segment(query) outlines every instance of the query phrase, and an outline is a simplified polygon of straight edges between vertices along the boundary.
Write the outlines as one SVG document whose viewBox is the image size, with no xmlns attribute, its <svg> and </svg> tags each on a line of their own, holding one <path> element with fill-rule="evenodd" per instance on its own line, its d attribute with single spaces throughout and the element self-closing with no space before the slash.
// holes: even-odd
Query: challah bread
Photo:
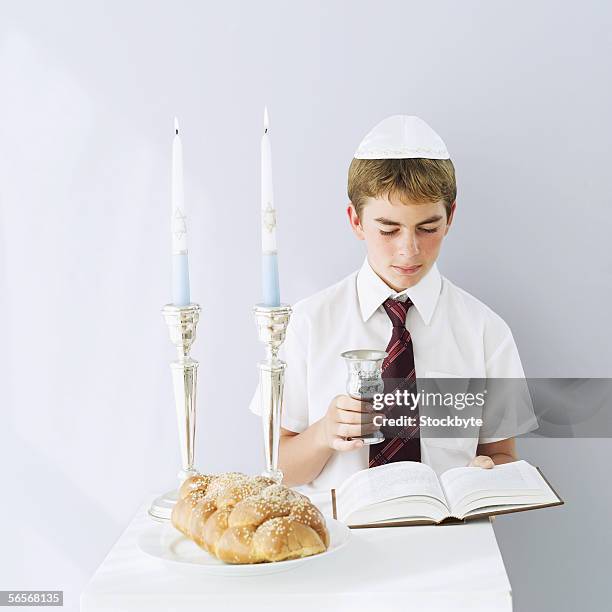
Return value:
<svg viewBox="0 0 612 612">
<path fill-rule="evenodd" d="M 236 472 L 229 472 L 219 475 L 207 475 L 197 474 L 185 480 L 179 491 L 179 501 L 175 506 L 172 515 L 172 521 L 176 528 L 189 537 L 190 533 L 190 522 L 196 507 L 205 497 L 213 503 L 212 510 L 206 514 L 205 519 L 219 506 L 221 507 L 234 504 L 241 499 L 260 490 L 264 487 L 274 483 L 271 479 L 262 480 L 262 476 L 252 480 L 244 474 Z M 202 507 L 199 513 L 206 508 Z"/>
<path fill-rule="evenodd" d="M 216 476 L 204 475 L 193 476 L 184 482 L 179 492 L 179 499 L 172 513 L 172 522 L 174 526 L 208 552 L 227 563 L 254 563 L 276 561 L 308 556 L 324 552 L 329 545 L 329 536 L 324 517 L 306 496 L 262 476 L 250 477 L 244 474 L 232 472 Z"/>
</svg>

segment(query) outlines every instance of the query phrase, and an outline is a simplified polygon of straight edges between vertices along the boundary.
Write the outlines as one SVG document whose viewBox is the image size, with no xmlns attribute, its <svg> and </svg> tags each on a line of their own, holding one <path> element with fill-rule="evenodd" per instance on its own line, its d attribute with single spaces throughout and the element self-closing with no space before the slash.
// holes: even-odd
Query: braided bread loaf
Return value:
<svg viewBox="0 0 612 612">
<path fill-rule="evenodd" d="M 263 476 L 250 477 L 239 472 L 229 472 L 217 476 L 209 475 L 195 475 L 186 480 L 179 491 L 179 499 L 173 510 L 171 519 L 174 526 L 208 552 L 225 562 L 241 564 L 278 561 L 317 554 L 325 551 L 329 545 L 329 534 L 322 514 L 307 497 L 283 485 Z"/>
</svg>

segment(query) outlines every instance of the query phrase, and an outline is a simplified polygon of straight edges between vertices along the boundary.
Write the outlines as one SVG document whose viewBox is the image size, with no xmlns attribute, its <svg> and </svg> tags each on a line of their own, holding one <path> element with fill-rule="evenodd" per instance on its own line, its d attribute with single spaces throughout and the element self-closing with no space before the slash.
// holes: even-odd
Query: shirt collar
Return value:
<svg viewBox="0 0 612 612">
<path fill-rule="evenodd" d="M 357 291 L 362 318 L 365 323 L 384 301 L 390 297 L 396 299 L 406 295 L 410 298 L 426 325 L 429 325 L 439 298 L 441 287 L 441 276 L 435 263 L 421 280 L 415 285 L 397 293 L 381 279 L 372 268 L 366 256 L 366 258 L 357 276 Z"/>
</svg>

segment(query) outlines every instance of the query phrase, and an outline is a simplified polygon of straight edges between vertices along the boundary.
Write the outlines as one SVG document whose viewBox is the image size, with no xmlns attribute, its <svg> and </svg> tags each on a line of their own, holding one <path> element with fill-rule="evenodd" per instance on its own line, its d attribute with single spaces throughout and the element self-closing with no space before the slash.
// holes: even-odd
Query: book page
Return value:
<svg viewBox="0 0 612 612">
<path fill-rule="evenodd" d="M 342 520 L 357 509 L 373 504 L 397 498 L 416 495 L 433 497 L 446 506 L 446 500 L 444 494 L 434 470 L 425 464 L 416 462 L 401 461 L 387 464 L 359 471 L 347 479 L 336 492 L 338 517 Z"/>
<path fill-rule="evenodd" d="M 526 495 L 494 496 L 473 501 L 469 497 L 460 503 L 460 518 L 485 512 L 491 513 L 510 508 L 515 509 L 534 507 L 545 505 L 549 505 L 560 501 L 558 497 L 551 491 L 548 493 L 541 493 Z"/>
<path fill-rule="evenodd" d="M 466 497 L 470 496 L 474 499 L 494 497 L 498 495 L 506 496 L 515 494 L 519 496 L 534 495 L 544 490 L 545 483 L 535 468 L 522 459 L 514 462 L 498 465 L 491 469 L 472 467 L 453 468 L 441 474 L 440 481 L 452 510 L 455 510 Z M 488 505 L 485 501 L 482 505 Z"/>
<path fill-rule="evenodd" d="M 442 502 L 432 497 L 422 496 L 410 496 L 390 500 L 362 507 L 353 512 L 345 518 L 348 525 L 373 525 L 381 523 L 408 523 L 417 522 L 436 523 L 448 516 L 448 510 Z"/>
</svg>

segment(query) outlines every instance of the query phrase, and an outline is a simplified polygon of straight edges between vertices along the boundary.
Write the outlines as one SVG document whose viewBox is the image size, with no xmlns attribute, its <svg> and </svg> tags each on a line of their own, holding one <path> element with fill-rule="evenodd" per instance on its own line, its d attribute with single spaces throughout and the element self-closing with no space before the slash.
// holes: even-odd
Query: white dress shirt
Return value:
<svg viewBox="0 0 612 612">
<path fill-rule="evenodd" d="M 392 324 L 382 305 L 387 298 L 407 294 L 414 304 L 407 312 L 406 327 L 412 336 L 416 377 L 509 378 L 524 378 L 524 372 L 510 328 L 500 317 L 484 304 L 440 275 L 435 264 L 417 284 L 399 293 L 390 288 L 372 269 L 366 257 L 361 269 L 333 285 L 295 304 L 280 355 L 286 364 L 282 427 L 300 433 L 324 416 L 332 399 L 337 395 L 344 394 L 347 375 L 346 366 L 340 355 L 343 351 L 363 348 L 384 350 L 391 336 Z M 491 442 L 507 438 L 475 437 L 424 437 L 421 432 L 421 461 L 429 465 L 439 474 L 453 467 L 466 466 L 475 456 L 477 444 Z M 338 487 L 349 475 L 368 467 L 369 445 L 357 450 L 334 453 L 321 472 L 311 483 L 297 488 L 307 495 L 328 498 L 330 488 Z M 535 418 L 517 425 L 515 435 L 536 429 Z M 257 388 L 249 409 L 256 414 L 261 414 L 259 392 Z M 486 410 L 482 418 L 486 425 Z"/>
</svg>

